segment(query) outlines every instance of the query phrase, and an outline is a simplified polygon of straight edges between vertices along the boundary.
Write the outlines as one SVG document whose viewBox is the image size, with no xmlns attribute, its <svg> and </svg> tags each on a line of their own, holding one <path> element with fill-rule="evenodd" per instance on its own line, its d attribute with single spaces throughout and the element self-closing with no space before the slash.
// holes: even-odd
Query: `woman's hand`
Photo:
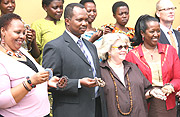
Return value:
<svg viewBox="0 0 180 117">
<path fill-rule="evenodd" d="M 27 44 L 31 44 L 32 42 L 36 40 L 36 35 L 35 30 L 31 29 L 28 29 L 26 33 L 26 40 Z"/>
<path fill-rule="evenodd" d="M 166 94 L 165 96 L 165 92 L 164 94 L 161 89 L 157 88 L 155 88 L 153 89 L 148 93 L 158 99 L 165 100 L 167 99 Z"/>
<path fill-rule="evenodd" d="M 48 85 L 51 87 L 57 88 L 57 84 L 60 78 L 59 78 L 55 76 L 54 76 L 48 81 Z"/>
<path fill-rule="evenodd" d="M 34 75 L 30 77 L 30 79 L 33 85 L 35 85 L 43 83 L 47 81 L 48 81 L 49 77 L 49 72 L 47 71 L 41 71 L 43 72 L 39 72 Z"/>
<path fill-rule="evenodd" d="M 104 34 L 111 33 L 112 33 L 112 29 L 109 27 L 105 27 L 103 32 Z"/>
<path fill-rule="evenodd" d="M 174 90 L 174 88 L 171 84 L 167 84 L 165 85 L 161 88 L 162 92 L 166 94 L 168 97 L 172 92 L 176 92 Z"/>
<path fill-rule="evenodd" d="M 89 41 L 93 43 L 97 40 L 103 35 L 103 31 L 102 30 L 98 30 L 97 32 L 93 34 L 89 40 Z"/>
</svg>

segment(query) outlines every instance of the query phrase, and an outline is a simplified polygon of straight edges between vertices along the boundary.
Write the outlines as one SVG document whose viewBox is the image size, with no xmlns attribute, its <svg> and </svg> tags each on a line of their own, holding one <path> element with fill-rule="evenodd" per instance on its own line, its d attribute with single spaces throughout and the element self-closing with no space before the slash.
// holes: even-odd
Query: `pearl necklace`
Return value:
<svg viewBox="0 0 180 117">
<path fill-rule="evenodd" d="M 2 46 L 0 47 L 4 47 L 2 48 L 5 49 L 7 55 L 12 56 L 16 56 L 17 58 L 21 58 L 22 57 L 22 53 L 18 50 L 14 52 L 7 50 L 5 47 L 0 44 Z"/>
<path fill-rule="evenodd" d="M 153 59 L 153 55 L 155 51 L 157 48 L 157 46 L 155 47 L 152 53 L 143 45 L 145 44 L 142 44 L 143 48 L 150 54 L 152 61 Z"/>
</svg>

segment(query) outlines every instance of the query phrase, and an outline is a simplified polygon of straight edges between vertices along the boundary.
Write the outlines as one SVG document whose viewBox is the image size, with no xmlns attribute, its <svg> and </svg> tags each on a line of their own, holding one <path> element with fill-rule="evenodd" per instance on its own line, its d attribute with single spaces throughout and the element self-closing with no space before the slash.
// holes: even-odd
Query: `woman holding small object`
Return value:
<svg viewBox="0 0 180 117">
<path fill-rule="evenodd" d="M 29 54 L 30 52 L 31 54 L 34 58 L 37 58 L 39 56 L 40 52 L 38 49 L 36 42 L 36 38 L 35 31 L 31 29 L 29 25 L 25 24 L 24 25 L 26 29 L 26 40 L 23 42 L 22 47 L 23 47 L 28 50 Z M 13 13 L 15 9 L 16 5 L 15 0 L 0 0 L 0 6 L 1 16 L 2 16 L 9 13 Z"/>
<path fill-rule="evenodd" d="M 0 36 L 4 43 L 0 44 L 0 80 L 1 80 L 0 85 L 0 115 L 8 117 L 21 116 L 36 116 L 40 117 L 47 116 L 50 111 L 50 107 L 48 97 L 47 86 L 55 87 L 60 79 L 57 77 L 52 77 L 49 81 L 49 72 L 44 70 L 33 58 L 25 49 L 21 47 L 22 44 L 26 37 L 24 25 L 20 17 L 21 16 L 12 13 L 6 14 L 0 17 Z"/>
<path fill-rule="evenodd" d="M 106 84 L 104 88 L 105 95 L 106 99 L 108 115 L 110 117 L 117 117 L 126 116 L 128 115 L 134 117 L 146 117 L 148 116 L 146 98 L 149 98 L 149 92 L 151 88 L 151 84 L 150 83 L 144 76 L 135 64 L 128 62 L 124 60 L 128 51 L 128 48 L 130 44 L 129 39 L 127 36 L 121 33 L 109 33 L 105 35 L 104 34 L 102 41 L 102 43 L 99 49 L 98 53 L 99 57 L 102 59 L 101 65 L 100 63 L 101 69 L 102 79 L 104 80 Z"/>
<path fill-rule="evenodd" d="M 80 3 L 80 4 L 84 5 L 85 9 L 87 10 L 88 18 L 88 23 L 86 32 L 82 35 L 83 37 L 84 38 L 95 44 L 95 45 L 98 49 L 100 42 L 101 38 L 102 40 L 101 36 L 103 35 L 103 30 L 97 29 L 92 26 L 92 24 L 96 18 L 97 14 L 96 4 L 95 4 L 94 0 L 81 0 Z"/>
<path fill-rule="evenodd" d="M 177 92 L 180 88 L 180 68 L 179 59 L 176 50 L 170 45 L 157 43 L 160 37 L 160 27 L 159 23 L 157 19 L 151 16 L 147 15 L 143 15 L 141 16 L 140 16 L 136 23 L 135 30 L 135 36 L 137 40 L 136 43 L 139 46 L 133 50 L 132 50 L 127 54 L 126 59 L 128 61 L 136 64 L 142 72 L 147 79 L 151 82 L 154 89 L 149 92 L 152 98 L 150 98 L 149 117 L 176 117 L 175 96 L 175 92 Z M 152 95 L 155 90 L 158 95 Z M 163 95 L 161 95 L 162 93 L 163 91 Z"/>
<path fill-rule="evenodd" d="M 37 59 L 38 63 L 42 64 L 42 58 L 44 46 L 46 45 L 46 43 L 57 38 L 58 37 L 63 33 L 65 29 L 64 20 L 60 19 L 62 16 L 63 12 L 63 8 L 64 0 L 42 0 L 42 6 L 43 8 L 47 14 L 45 18 L 36 20 L 36 21 L 32 23 L 31 27 L 36 31 L 36 40 L 38 47 L 38 54 L 37 52 L 39 58 Z"/>
</svg>

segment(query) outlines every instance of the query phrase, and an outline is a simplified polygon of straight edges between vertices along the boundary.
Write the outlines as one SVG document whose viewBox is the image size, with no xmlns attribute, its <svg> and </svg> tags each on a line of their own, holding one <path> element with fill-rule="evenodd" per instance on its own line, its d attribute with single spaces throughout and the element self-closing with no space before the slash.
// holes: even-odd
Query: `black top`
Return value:
<svg viewBox="0 0 180 117">
<path fill-rule="evenodd" d="M 37 73 L 38 71 L 38 70 L 34 63 L 26 56 L 25 56 L 27 59 L 27 61 L 23 61 L 17 60 L 22 63 L 23 63 L 29 67 Z"/>
</svg>

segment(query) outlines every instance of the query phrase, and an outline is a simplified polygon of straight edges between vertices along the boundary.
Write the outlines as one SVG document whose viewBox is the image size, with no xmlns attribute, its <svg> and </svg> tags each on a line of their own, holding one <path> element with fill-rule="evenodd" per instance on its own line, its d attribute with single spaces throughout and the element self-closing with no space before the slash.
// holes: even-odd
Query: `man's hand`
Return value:
<svg viewBox="0 0 180 117">
<path fill-rule="evenodd" d="M 80 84 L 87 87 L 93 87 L 97 86 L 95 79 L 91 79 L 91 78 L 86 77 L 81 79 L 80 80 Z"/>
</svg>

